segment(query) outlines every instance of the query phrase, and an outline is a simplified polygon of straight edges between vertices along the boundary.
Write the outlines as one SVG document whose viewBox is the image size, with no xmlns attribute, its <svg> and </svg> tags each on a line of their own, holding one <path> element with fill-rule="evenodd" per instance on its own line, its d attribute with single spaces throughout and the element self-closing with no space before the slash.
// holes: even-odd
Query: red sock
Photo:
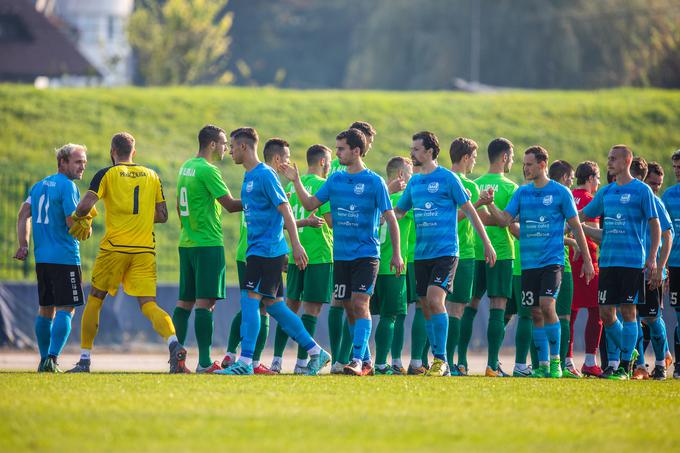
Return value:
<svg viewBox="0 0 680 453">
<path fill-rule="evenodd" d="M 599 312 L 599 307 L 588 308 L 588 318 L 585 330 L 585 352 L 588 354 L 595 354 L 599 344 L 603 326 Z"/>
</svg>

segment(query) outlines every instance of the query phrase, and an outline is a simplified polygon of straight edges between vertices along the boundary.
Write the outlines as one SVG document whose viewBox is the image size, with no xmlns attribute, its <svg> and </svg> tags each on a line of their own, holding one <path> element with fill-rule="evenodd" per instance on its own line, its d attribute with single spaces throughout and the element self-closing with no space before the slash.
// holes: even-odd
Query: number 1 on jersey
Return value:
<svg viewBox="0 0 680 453">
<path fill-rule="evenodd" d="M 138 185 L 134 187 L 133 198 L 133 210 L 132 214 L 135 215 L 139 213 L 139 185 Z"/>
</svg>

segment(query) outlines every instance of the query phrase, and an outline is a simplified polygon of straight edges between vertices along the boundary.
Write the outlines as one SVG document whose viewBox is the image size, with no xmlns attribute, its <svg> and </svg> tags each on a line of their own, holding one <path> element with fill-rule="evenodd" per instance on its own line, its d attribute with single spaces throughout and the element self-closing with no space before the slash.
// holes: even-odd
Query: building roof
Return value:
<svg viewBox="0 0 680 453">
<path fill-rule="evenodd" d="M 59 77 L 64 75 L 81 76 L 100 76 L 98 72 L 79 52 L 64 34 L 42 14 L 36 10 L 31 1 L 27 0 L 0 0 L 0 80 L 33 82 L 37 76 Z"/>
</svg>

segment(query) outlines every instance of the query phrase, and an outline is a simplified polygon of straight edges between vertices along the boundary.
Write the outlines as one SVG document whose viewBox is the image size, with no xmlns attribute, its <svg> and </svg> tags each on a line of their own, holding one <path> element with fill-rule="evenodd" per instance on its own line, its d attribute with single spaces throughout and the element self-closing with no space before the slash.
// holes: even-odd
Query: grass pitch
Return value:
<svg viewBox="0 0 680 453">
<path fill-rule="evenodd" d="M 580 451 L 613 448 L 617 451 L 668 450 L 679 445 L 680 433 L 675 422 L 680 418 L 680 381 L 637 382 L 464 378 L 384 377 L 357 378 L 325 375 L 316 378 L 289 376 L 266 377 L 180 376 L 145 374 L 40 375 L 33 373 L 0 373 L 0 445 L 3 451 L 51 450 L 70 451 L 267 450 L 462 450 L 509 450 Z"/>
</svg>

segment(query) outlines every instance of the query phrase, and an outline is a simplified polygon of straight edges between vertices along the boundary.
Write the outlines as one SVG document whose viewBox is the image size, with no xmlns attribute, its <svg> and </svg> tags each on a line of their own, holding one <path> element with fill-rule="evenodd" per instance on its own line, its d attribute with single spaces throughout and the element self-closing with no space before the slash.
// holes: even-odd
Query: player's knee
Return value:
<svg viewBox="0 0 680 453">
<path fill-rule="evenodd" d="M 197 299 L 196 303 L 196 307 L 199 308 L 204 309 L 213 310 L 216 302 L 215 299 Z"/>
<path fill-rule="evenodd" d="M 53 306 L 42 306 L 40 307 L 39 308 L 39 316 L 43 317 L 44 318 L 53 319 L 55 315 L 55 307 Z"/>
<path fill-rule="evenodd" d="M 305 314 L 312 316 L 317 317 L 320 315 L 321 309 L 321 303 L 305 302 L 302 304 L 303 306 L 304 315 Z"/>
<path fill-rule="evenodd" d="M 55 310 L 58 311 L 63 311 L 68 313 L 72 316 L 73 315 L 75 311 L 75 307 L 69 306 L 65 306 L 63 307 L 59 307 Z"/>
<path fill-rule="evenodd" d="M 185 310 L 191 311 L 192 310 L 195 303 L 194 301 L 178 301 L 176 306 Z"/>
</svg>

